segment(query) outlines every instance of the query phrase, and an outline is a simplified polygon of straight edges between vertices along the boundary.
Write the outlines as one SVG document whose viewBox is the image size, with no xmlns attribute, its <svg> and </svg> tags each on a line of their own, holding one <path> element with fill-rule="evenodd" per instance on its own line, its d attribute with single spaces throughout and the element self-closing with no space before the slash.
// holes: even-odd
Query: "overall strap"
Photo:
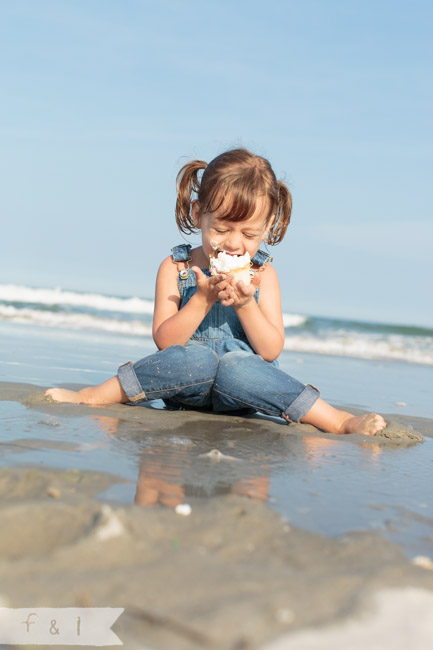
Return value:
<svg viewBox="0 0 433 650">
<path fill-rule="evenodd" d="M 186 261 L 191 258 L 191 248 L 192 248 L 190 244 L 181 244 L 176 246 L 171 249 L 172 253 L 173 261 L 175 262 Z"/>
<path fill-rule="evenodd" d="M 259 249 L 255 255 L 252 259 L 252 263 L 257 265 L 259 266 L 263 266 L 267 264 L 265 263 L 272 262 L 273 259 L 272 256 L 265 252 L 260 249 Z"/>
<path fill-rule="evenodd" d="M 186 268 L 181 269 L 177 265 L 180 280 L 187 280 L 190 275 L 189 266 L 189 262 L 191 259 L 191 248 L 192 248 L 190 244 L 181 244 L 176 246 L 171 249 L 173 262 L 177 264 L 179 262 L 186 262 Z"/>
</svg>

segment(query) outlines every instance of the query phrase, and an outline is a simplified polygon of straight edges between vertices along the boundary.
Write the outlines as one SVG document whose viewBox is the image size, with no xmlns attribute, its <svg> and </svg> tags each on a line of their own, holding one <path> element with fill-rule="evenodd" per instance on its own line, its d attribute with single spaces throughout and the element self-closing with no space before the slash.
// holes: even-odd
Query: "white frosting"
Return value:
<svg viewBox="0 0 433 650">
<path fill-rule="evenodd" d="M 211 268 L 215 269 L 216 273 L 227 273 L 237 269 L 243 269 L 245 266 L 250 264 L 250 256 L 248 252 L 241 256 L 235 255 L 231 255 L 223 251 L 216 256 L 218 257 L 211 258 Z"/>
<path fill-rule="evenodd" d="M 235 255 L 231 255 L 223 251 L 215 257 L 211 257 L 210 262 L 210 269 L 212 274 L 225 273 L 232 273 L 235 275 L 236 281 L 242 280 L 247 285 L 249 285 L 251 280 L 250 269 L 250 256 L 248 252 L 241 256 Z"/>
</svg>

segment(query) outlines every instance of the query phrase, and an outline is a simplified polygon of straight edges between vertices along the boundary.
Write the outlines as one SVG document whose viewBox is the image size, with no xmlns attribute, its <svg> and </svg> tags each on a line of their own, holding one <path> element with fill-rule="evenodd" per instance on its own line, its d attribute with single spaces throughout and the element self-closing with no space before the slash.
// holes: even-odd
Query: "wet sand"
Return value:
<svg viewBox="0 0 433 650">
<path fill-rule="evenodd" d="M 390 415 L 397 437 L 331 436 L 304 425 L 285 426 L 271 419 L 154 410 L 149 408 L 120 406 L 101 408 L 53 404 L 43 400 L 43 387 L 0 382 L 1 427 L 5 430 L 1 452 L 8 463 L 12 452 L 16 463 L 0 470 L 0 602 L 7 607 L 89 606 L 126 608 L 113 629 L 127 648 L 186 649 L 191 648 L 289 650 L 344 647 L 403 648 L 403 642 L 416 649 L 433 644 L 433 628 L 427 615 L 433 598 L 433 572 L 428 562 L 417 564 L 413 554 L 375 531 L 356 530 L 332 537 L 303 529 L 278 512 L 263 489 L 269 475 L 255 470 L 266 463 L 263 449 L 256 455 L 251 443 L 267 435 L 270 467 L 272 453 L 281 454 L 287 444 L 293 445 L 293 462 L 299 464 L 298 445 L 314 461 L 336 451 L 355 460 L 355 470 L 340 487 L 346 491 L 355 479 L 359 453 L 386 454 L 390 460 L 430 449 L 433 423 L 425 419 Z M 173 506 L 186 498 L 170 474 L 161 489 L 154 474 L 140 472 L 135 486 L 135 503 L 115 503 L 106 496 L 127 481 L 120 471 L 103 471 L 47 466 L 46 458 L 37 454 L 51 444 L 48 454 L 85 454 L 82 429 L 91 418 L 104 426 L 109 443 L 127 447 L 145 434 L 172 441 L 175 434 L 177 455 L 200 435 L 201 445 L 197 447 L 198 477 L 223 476 L 226 483 L 205 484 L 213 496 L 189 499 L 193 509 L 189 517 L 176 513 Z M 146 447 L 146 470 L 161 466 L 160 447 Z M 425 549 L 433 548 L 431 511 L 423 515 L 428 532 Z M 350 506 L 335 513 L 336 503 L 327 502 L 329 517 L 346 518 Z M 61 436 L 67 420 L 77 431 L 76 435 Z M 247 482 L 244 477 L 246 463 L 253 468 Z M 426 443 L 420 442 L 413 432 L 424 434 Z M 429 502 L 428 492 L 418 497 Z"/>
</svg>

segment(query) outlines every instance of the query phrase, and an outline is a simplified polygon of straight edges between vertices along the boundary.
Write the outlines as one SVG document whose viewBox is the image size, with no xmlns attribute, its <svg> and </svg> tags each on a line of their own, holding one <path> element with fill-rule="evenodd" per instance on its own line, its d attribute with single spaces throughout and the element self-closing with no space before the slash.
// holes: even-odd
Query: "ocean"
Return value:
<svg viewBox="0 0 433 650">
<path fill-rule="evenodd" d="M 29 381 L 51 385 L 61 382 L 92 384 L 102 381 L 115 373 L 118 365 L 126 360 L 136 360 L 156 350 L 151 335 L 153 299 L 135 296 L 123 297 L 54 288 L 37 288 L 1 283 L 0 288 L 0 378 L 4 380 Z M 296 313 L 284 313 L 286 340 L 279 362 L 282 369 L 304 382 L 316 384 L 324 398 L 334 403 L 385 412 L 397 412 L 433 418 L 432 381 L 433 351 L 433 330 L 411 324 L 403 325 L 357 321 Z"/>
</svg>

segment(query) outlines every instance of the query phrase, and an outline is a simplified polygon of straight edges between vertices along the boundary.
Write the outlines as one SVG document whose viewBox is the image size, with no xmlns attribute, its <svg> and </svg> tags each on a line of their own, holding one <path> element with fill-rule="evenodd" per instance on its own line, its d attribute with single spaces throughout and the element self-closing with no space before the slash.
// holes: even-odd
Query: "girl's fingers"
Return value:
<svg viewBox="0 0 433 650">
<path fill-rule="evenodd" d="M 229 288 L 225 291 L 219 291 L 217 295 L 219 300 L 222 301 L 228 299 L 230 299 L 233 292 L 233 290 Z"/>
<path fill-rule="evenodd" d="M 231 288 L 231 286 L 227 280 L 222 280 L 224 281 L 219 281 L 216 283 L 216 287 L 217 287 L 219 291 L 223 291 L 227 289 Z"/>
<path fill-rule="evenodd" d="M 221 300 L 220 301 L 223 306 L 230 306 L 234 304 L 234 299 L 232 298 L 229 298 Z"/>
<path fill-rule="evenodd" d="M 196 277 L 197 283 L 200 283 L 206 280 L 207 280 L 207 278 L 199 267 L 195 266 L 194 266 L 190 269 L 195 273 Z"/>
<path fill-rule="evenodd" d="M 244 297 L 248 297 L 254 294 L 256 289 L 255 290 L 255 286 L 247 285 L 241 280 L 238 283 L 237 288 L 239 293 L 241 293 Z"/>
</svg>

